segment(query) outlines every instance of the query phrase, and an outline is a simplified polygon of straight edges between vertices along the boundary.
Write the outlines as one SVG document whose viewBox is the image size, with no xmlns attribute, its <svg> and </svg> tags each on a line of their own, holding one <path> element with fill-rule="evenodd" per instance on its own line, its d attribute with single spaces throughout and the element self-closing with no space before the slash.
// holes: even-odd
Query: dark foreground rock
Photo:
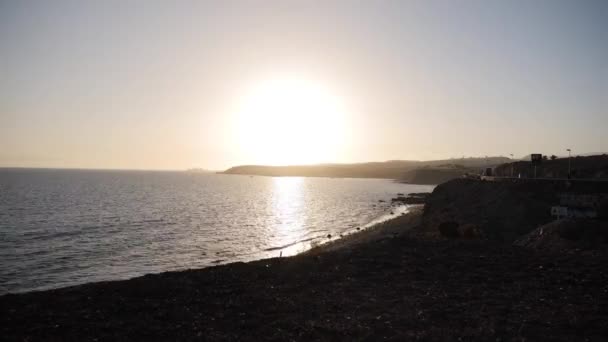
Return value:
<svg viewBox="0 0 608 342">
<path fill-rule="evenodd" d="M 557 220 L 542 226 L 525 235 L 513 243 L 517 245 L 530 248 L 539 249 L 546 251 L 560 252 L 577 249 L 587 250 L 598 249 L 608 249 L 608 221 L 587 219 L 564 219 Z"/>
<path fill-rule="evenodd" d="M 608 255 L 598 252 L 589 253 L 545 254 L 534 250 L 473 240 L 421 241 L 401 237 L 322 254 L 227 265 L 198 270 L 151 275 L 124 281 L 97 283 L 57 290 L 0 297 L 0 335 L 5 341 L 174 340 L 271 340 L 278 341 L 301 340 L 435 340 L 526 341 L 552 340 L 567 341 L 605 341 L 608 333 Z"/>
</svg>

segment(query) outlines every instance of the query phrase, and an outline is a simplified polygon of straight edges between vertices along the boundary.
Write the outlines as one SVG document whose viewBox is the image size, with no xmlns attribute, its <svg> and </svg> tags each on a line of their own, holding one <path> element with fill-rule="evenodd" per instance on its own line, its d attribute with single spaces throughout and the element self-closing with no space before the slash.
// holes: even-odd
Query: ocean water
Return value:
<svg viewBox="0 0 608 342">
<path fill-rule="evenodd" d="M 391 208 L 390 199 L 399 193 L 432 191 L 432 186 L 398 184 L 390 180 L 239 176 L 180 172 L 8 169 L 0 169 L 0 294 L 55 288 L 96 281 L 125 279 L 149 273 L 205 267 L 227 262 L 256 260 L 261 258 L 292 255 L 328 241 L 328 233 L 334 238 L 352 232 L 406 211 L 408 207 Z"/>
</svg>

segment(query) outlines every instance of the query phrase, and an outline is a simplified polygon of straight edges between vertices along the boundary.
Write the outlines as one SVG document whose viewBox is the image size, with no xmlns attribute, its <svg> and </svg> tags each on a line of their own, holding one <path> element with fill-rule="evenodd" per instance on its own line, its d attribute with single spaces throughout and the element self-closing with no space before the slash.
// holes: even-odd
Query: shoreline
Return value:
<svg viewBox="0 0 608 342">
<path fill-rule="evenodd" d="M 278 255 L 272 256 L 268 256 L 246 261 L 240 261 L 220 260 L 203 267 L 175 270 L 169 270 L 158 272 L 144 274 L 124 279 L 113 279 L 93 281 L 72 285 L 42 289 L 4 293 L 0 293 L 0 297 L 14 295 L 25 295 L 33 293 L 60 290 L 65 288 L 69 288 L 99 283 L 127 281 L 138 278 L 147 276 L 172 272 L 180 272 L 194 270 L 202 270 L 215 267 L 241 263 L 248 263 L 279 258 L 288 258 L 296 256 L 312 255 L 316 255 L 336 250 L 353 248 L 359 245 L 397 236 L 405 230 L 409 230 L 420 224 L 420 221 L 424 205 L 405 205 L 407 211 L 389 219 L 374 224 L 368 223 L 369 227 L 358 230 L 352 230 L 348 231 L 343 235 L 321 243 L 294 254 L 289 254 L 283 255 L 279 252 L 287 251 L 299 243 L 277 250 Z"/>
<path fill-rule="evenodd" d="M 421 220 L 424 208 L 424 205 L 407 205 L 407 212 L 393 218 L 380 222 L 362 230 L 353 232 L 331 241 L 324 243 L 302 252 L 296 255 L 316 255 L 342 249 L 350 249 L 362 244 L 377 242 L 384 239 L 397 237 L 421 224 Z"/>
<path fill-rule="evenodd" d="M 153 274 L 128 280 L 93 283 L 53 290 L 0 296 L 0 334 L 5 341 L 158 340 L 257 341 L 262 339 L 274 341 L 345 340 L 554 340 L 558 341 L 601 340 L 608 335 L 608 295 L 606 291 L 608 254 L 602 253 L 590 257 L 578 254 L 551 255 L 509 245 L 473 240 L 448 240 L 424 241 L 403 235 L 354 244 L 346 248 L 329 249 L 322 253 L 223 265 L 201 269 Z"/>
<path fill-rule="evenodd" d="M 553 340 L 557 341 L 604 340 L 608 333 L 607 251 L 552 253 L 485 239 L 447 239 L 419 234 L 425 205 L 409 205 L 407 213 L 292 256 L 231 263 L 197 269 L 149 274 L 131 279 L 90 283 L 57 289 L 0 295 L 0 334 L 5 341 L 158 340 L 257 341 L 261 339 L 273 341 L 348 340 L 462 340 L 472 341 Z"/>
</svg>

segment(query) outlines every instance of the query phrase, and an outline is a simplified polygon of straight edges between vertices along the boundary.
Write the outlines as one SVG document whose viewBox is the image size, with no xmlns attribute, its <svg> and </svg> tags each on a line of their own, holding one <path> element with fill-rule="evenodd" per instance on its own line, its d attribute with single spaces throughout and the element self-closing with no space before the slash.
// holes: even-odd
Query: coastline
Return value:
<svg viewBox="0 0 608 342">
<path fill-rule="evenodd" d="M 420 224 L 423 212 L 422 206 L 416 206 L 409 213 L 294 256 L 228 264 L 199 269 L 151 274 L 127 280 L 92 283 L 58 289 L 0 296 L 0 334 L 6 341 L 154 340 L 269 341 L 350 340 L 553 340 L 559 341 L 602 340 L 608 335 L 608 274 L 605 270 L 608 253 L 598 252 L 591 256 L 583 253 L 552 254 L 493 241 L 469 239 L 419 239 L 409 232 Z"/>
<path fill-rule="evenodd" d="M 421 220 L 424 208 L 424 205 L 408 205 L 407 212 L 383 222 L 378 223 L 362 230 L 344 236 L 338 239 L 316 246 L 297 255 L 317 255 L 342 249 L 349 249 L 354 248 L 361 244 L 372 243 L 385 239 L 397 237 L 416 227 L 421 224 Z"/>
</svg>

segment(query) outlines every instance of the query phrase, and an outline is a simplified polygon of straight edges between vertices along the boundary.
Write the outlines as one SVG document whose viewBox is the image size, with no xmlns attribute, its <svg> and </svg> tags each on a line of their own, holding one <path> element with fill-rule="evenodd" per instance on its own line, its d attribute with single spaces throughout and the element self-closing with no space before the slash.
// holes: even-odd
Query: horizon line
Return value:
<svg viewBox="0 0 608 342">
<path fill-rule="evenodd" d="M 221 173 L 236 167 L 294 167 L 317 166 L 348 165 L 378 163 L 401 162 L 414 162 L 421 163 L 425 162 L 442 161 L 470 159 L 478 159 L 505 158 L 514 161 L 525 161 L 522 159 L 530 155 L 526 155 L 520 158 L 511 158 L 501 155 L 495 156 L 483 156 L 453 157 L 442 159 L 429 159 L 425 160 L 405 159 L 392 159 L 381 161 L 351 162 L 335 163 L 327 162 L 323 163 L 303 164 L 280 165 L 260 164 L 243 164 L 235 165 L 222 169 L 208 169 L 200 167 L 195 167 L 179 169 L 175 168 L 168 169 L 156 168 L 134 168 L 90 167 L 61 167 L 39 166 L 0 166 L 0 169 L 20 169 L 43 170 L 71 170 L 94 171 L 143 171 L 166 172 L 181 172 L 196 171 L 208 173 Z M 608 152 L 593 152 L 591 153 L 584 153 L 571 156 L 573 157 L 582 157 L 606 155 Z M 568 158 L 568 156 L 557 156 L 559 159 L 564 158 Z"/>
</svg>

